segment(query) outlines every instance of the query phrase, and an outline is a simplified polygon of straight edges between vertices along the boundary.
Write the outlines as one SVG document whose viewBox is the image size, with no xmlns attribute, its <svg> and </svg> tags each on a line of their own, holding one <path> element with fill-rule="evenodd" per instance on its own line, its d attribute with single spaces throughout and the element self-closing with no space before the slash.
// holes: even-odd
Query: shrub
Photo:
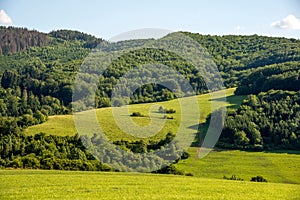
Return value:
<svg viewBox="0 0 300 200">
<path fill-rule="evenodd" d="M 143 115 L 139 112 L 134 112 L 129 116 L 134 117 L 143 117 L 145 115 Z"/>
<path fill-rule="evenodd" d="M 23 168 L 35 169 L 40 168 L 40 163 L 39 159 L 34 155 L 36 154 L 31 154 L 27 155 L 21 158 L 21 160 L 23 164 Z"/>
<path fill-rule="evenodd" d="M 250 181 L 257 182 L 267 182 L 267 180 L 261 176 L 255 176 L 257 177 L 252 177 Z"/>
<path fill-rule="evenodd" d="M 159 113 L 164 113 L 171 114 L 176 113 L 176 110 L 171 108 L 172 109 L 164 109 L 161 105 L 158 110 Z"/>
<path fill-rule="evenodd" d="M 184 175 L 186 176 L 194 176 L 194 174 L 190 172 L 189 172 Z"/>
<path fill-rule="evenodd" d="M 178 169 L 173 165 L 172 164 L 156 171 L 152 172 L 153 173 L 168 174 L 181 175 L 185 175 L 184 171 Z"/>
<path fill-rule="evenodd" d="M 233 175 L 230 177 L 223 176 L 223 179 L 230 180 L 244 181 L 243 180 L 243 179 L 236 176 L 237 175 Z"/>
<path fill-rule="evenodd" d="M 181 156 L 181 159 L 187 159 L 191 156 L 190 155 L 188 152 L 184 151 Z"/>
<path fill-rule="evenodd" d="M 4 168 L 6 165 L 6 161 L 5 160 L 0 158 L 0 168 Z"/>
<path fill-rule="evenodd" d="M 176 110 L 172 109 L 165 109 L 166 113 L 170 114 L 175 113 L 176 113 Z"/>
<path fill-rule="evenodd" d="M 18 157 L 8 163 L 7 166 L 8 167 L 18 168 L 22 168 L 23 166 L 23 165 L 22 161 L 20 157 Z"/>
</svg>

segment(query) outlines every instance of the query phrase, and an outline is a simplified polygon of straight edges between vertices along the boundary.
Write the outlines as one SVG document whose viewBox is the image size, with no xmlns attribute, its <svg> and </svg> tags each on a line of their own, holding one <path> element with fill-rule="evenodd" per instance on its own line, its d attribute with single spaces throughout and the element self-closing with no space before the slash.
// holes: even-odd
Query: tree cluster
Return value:
<svg viewBox="0 0 300 200">
<path fill-rule="evenodd" d="M 260 93 L 257 95 L 249 95 L 237 110 L 230 110 L 227 115 L 222 133 L 218 145 L 220 147 L 240 149 L 255 149 L 259 150 L 266 149 L 264 150 L 273 149 L 289 149 L 300 150 L 300 91 L 296 92 L 291 91 L 271 90 L 269 91 Z"/>
<path fill-rule="evenodd" d="M 47 136 L 43 133 L 32 136 L 28 136 L 16 130 L 15 129 L 14 133 L 1 131 L 0 150 L 0 167 L 22 168 L 33 169 L 46 169 L 69 170 L 101 171 L 113 170 L 94 158 L 85 148 L 82 144 L 80 139 L 77 135 L 72 137 L 68 137 L 52 136 L 54 135 Z"/>
<path fill-rule="evenodd" d="M 293 61 L 295 62 L 288 62 L 276 64 L 261 68 L 259 68 L 247 77 L 242 80 L 239 85 L 235 93 L 239 95 L 250 94 L 257 94 L 261 92 L 265 92 L 272 89 L 275 90 L 279 90 L 300 91 L 300 62 Z"/>
</svg>

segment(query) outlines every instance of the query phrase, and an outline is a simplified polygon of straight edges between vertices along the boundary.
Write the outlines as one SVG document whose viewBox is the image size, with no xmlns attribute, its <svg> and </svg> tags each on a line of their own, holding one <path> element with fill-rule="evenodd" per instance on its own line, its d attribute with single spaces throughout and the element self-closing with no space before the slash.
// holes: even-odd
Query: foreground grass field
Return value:
<svg viewBox="0 0 300 200">
<path fill-rule="evenodd" d="M 134 199 L 162 199 L 166 200 L 171 199 L 177 199 L 181 200 L 188 199 L 213 199 L 217 200 L 222 199 L 226 200 L 239 199 L 247 199 L 294 200 L 299 199 L 300 195 L 300 185 L 272 183 L 260 183 L 241 181 L 235 181 L 200 178 L 180 176 L 127 173 L 82 172 L 60 171 L 0 170 L 0 176 L 1 180 L 0 185 L 0 199 L 108 199 L 106 200 L 121 199 L 127 200 Z"/>
</svg>

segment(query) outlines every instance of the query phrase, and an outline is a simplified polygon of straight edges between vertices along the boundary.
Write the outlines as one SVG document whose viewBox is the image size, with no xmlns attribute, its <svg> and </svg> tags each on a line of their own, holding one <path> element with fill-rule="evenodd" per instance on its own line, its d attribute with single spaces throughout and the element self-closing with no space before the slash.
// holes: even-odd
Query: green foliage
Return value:
<svg viewBox="0 0 300 200">
<path fill-rule="evenodd" d="M 260 36 L 256 35 L 246 36 L 240 36 L 230 35 L 220 36 L 200 35 L 200 34 L 184 32 L 187 35 L 198 42 L 201 46 L 205 48 L 212 57 L 218 67 L 226 86 L 228 87 L 236 86 L 242 79 L 246 79 L 249 74 L 256 68 L 274 64 L 300 60 L 300 50 L 299 46 L 300 40 L 283 38 Z"/>
<path fill-rule="evenodd" d="M 240 95 L 241 94 L 257 94 L 261 92 L 265 92 L 272 89 L 275 90 L 283 90 L 296 91 L 300 90 L 300 62 L 286 62 L 284 63 L 271 65 L 263 68 L 259 68 L 252 73 L 247 77 L 244 78 L 240 83 L 235 93 Z"/>
<path fill-rule="evenodd" d="M 53 37 L 62 39 L 67 40 L 79 40 L 84 42 L 84 45 L 82 45 L 86 48 L 94 48 L 102 43 L 105 43 L 104 40 L 96 38 L 96 37 L 82 32 L 69 30 L 57 30 L 49 33 L 49 35 Z"/>
<path fill-rule="evenodd" d="M 49 169 L 72 170 L 104 171 L 111 170 L 112 169 L 102 164 L 93 157 L 83 146 L 79 137 L 77 136 L 70 137 L 50 136 L 45 136 L 45 134 L 38 134 L 34 136 L 26 136 L 20 133 L 12 134 L 4 134 L 1 131 L 0 151 L 1 163 L 1 167 L 23 168 L 34 169 Z"/>
<path fill-rule="evenodd" d="M 261 176 L 255 176 L 257 177 L 252 177 L 250 181 L 257 182 L 267 182 L 267 180 Z"/>
<path fill-rule="evenodd" d="M 133 113 L 129 115 L 132 117 L 144 117 L 144 115 L 139 112 L 133 112 Z"/>
<path fill-rule="evenodd" d="M 148 42 L 153 42 L 153 40 L 139 40 L 125 41 L 114 43 L 109 43 L 90 35 L 76 31 L 64 30 L 53 31 L 46 36 L 51 39 L 47 46 L 40 47 L 38 46 L 27 48 L 23 51 L 12 54 L 0 56 L 0 71 L 3 71 L 2 82 L 2 87 L 6 89 L 20 87 L 20 90 L 26 89 L 28 93 L 32 93 L 40 98 L 43 96 L 50 96 L 58 99 L 61 105 L 70 108 L 73 81 L 78 69 L 89 52 L 89 48 L 95 47 L 96 43 L 100 43 L 100 47 L 104 52 L 117 51 L 129 47 L 136 47 L 141 46 Z M 251 71 L 255 68 L 276 63 L 299 60 L 299 41 L 292 39 L 276 38 L 257 36 L 210 36 L 188 33 L 183 33 L 199 42 L 211 55 L 219 68 L 226 86 L 232 86 L 236 85 L 238 81 L 248 76 Z M 153 63 L 157 62 L 169 66 L 184 75 L 193 87 L 196 93 L 199 94 L 207 92 L 207 88 L 203 78 L 192 65 L 187 62 L 173 53 L 159 49 L 141 48 L 141 49 L 124 54 L 110 65 L 99 79 L 99 83 L 98 90 L 96 94 L 96 107 L 106 107 L 111 105 L 109 98 L 111 97 L 112 89 L 120 77 L 136 67 L 148 63 Z M 147 84 L 136 89 L 131 99 L 125 102 L 122 98 L 116 100 L 113 105 L 120 106 L 129 103 L 134 103 L 164 101 L 176 98 L 170 90 L 158 84 Z M 90 75 L 86 78 L 98 77 L 97 70 L 97 63 L 93 64 L 94 60 L 89 60 L 90 66 L 88 72 Z M 22 32 L 23 29 L 1 27 L 2 34 L 7 35 L 11 32 Z M 174 86 L 180 95 L 180 88 L 166 75 L 164 82 Z M 143 74 L 146 79 L 151 73 L 145 68 Z M 134 81 L 123 86 L 129 88 L 134 86 Z M 84 93 L 89 87 L 83 83 L 82 92 Z M 214 79 L 213 75 L 209 75 L 211 79 Z M 37 32 L 32 30 L 32 34 Z M 42 36 L 47 34 L 40 33 Z M 31 32 L 24 29 L 24 31 Z"/>
<path fill-rule="evenodd" d="M 185 174 L 182 170 L 178 170 L 174 165 L 171 165 L 167 166 L 154 172 L 151 173 L 169 174 L 179 175 L 183 175 Z"/>
<path fill-rule="evenodd" d="M 228 115 L 219 141 L 217 146 L 228 148 L 255 149 L 293 149 L 300 150 L 300 145 L 299 116 L 300 110 L 300 91 L 296 92 L 282 91 L 276 91 L 270 90 L 270 91 L 256 95 L 249 95 L 242 104 L 236 111 L 231 111 Z"/>
<path fill-rule="evenodd" d="M 176 110 L 171 108 L 170 109 L 166 109 L 161 106 L 160 106 L 158 110 L 159 113 L 164 113 L 171 114 L 176 113 Z"/>
<path fill-rule="evenodd" d="M 239 177 L 238 177 L 235 175 L 230 176 L 232 177 L 228 177 L 224 175 L 223 178 L 224 179 L 228 180 L 232 180 L 243 181 L 243 179 Z"/>
<path fill-rule="evenodd" d="M 154 150 L 159 149 L 164 146 L 168 144 L 174 139 L 175 135 L 174 133 L 168 132 L 166 136 L 160 140 L 159 141 L 151 140 L 147 141 L 149 142 L 142 141 L 144 140 L 134 141 L 128 141 L 124 140 L 116 141 L 113 142 L 114 144 L 122 147 L 123 149 L 133 151 L 131 152 L 137 153 L 141 153 L 150 152 Z M 187 159 L 188 157 L 188 155 L 185 151 L 182 156 L 183 159 Z"/>
</svg>

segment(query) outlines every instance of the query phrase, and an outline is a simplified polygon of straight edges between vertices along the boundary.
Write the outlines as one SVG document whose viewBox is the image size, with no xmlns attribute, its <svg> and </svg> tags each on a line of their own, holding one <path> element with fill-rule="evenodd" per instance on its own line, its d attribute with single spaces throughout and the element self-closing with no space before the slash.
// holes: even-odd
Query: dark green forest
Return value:
<svg viewBox="0 0 300 200">
<path fill-rule="evenodd" d="M 287 149 L 300 150 L 300 91 L 296 92 L 279 90 L 268 90 L 270 91 L 258 93 L 258 95 L 252 94 L 247 97 L 239 108 L 235 110 L 230 110 L 227 114 L 224 127 L 218 145 L 218 147 L 239 149 L 260 150 Z"/>
<path fill-rule="evenodd" d="M 24 28 L 0 27 L 0 137 L 0 166 L 5 167 L 80 170 L 111 170 L 111 168 L 103 165 L 98 161 L 86 150 L 77 136 L 72 137 L 46 136 L 42 134 L 34 136 L 28 136 L 22 131 L 29 126 L 45 122 L 49 116 L 59 114 L 72 114 L 72 99 L 73 83 L 78 70 L 91 49 L 97 46 L 103 51 L 110 52 L 121 50 L 128 47 L 138 47 L 154 40 L 132 40 L 114 43 L 110 43 L 102 39 L 81 32 L 68 30 L 61 30 L 44 33 L 28 30 Z M 219 70 L 226 88 L 237 87 L 236 94 L 249 95 L 238 109 L 230 109 L 227 115 L 224 128 L 218 146 L 224 148 L 249 149 L 263 150 L 270 149 L 300 149 L 300 118 L 299 114 L 300 96 L 299 92 L 300 46 L 300 40 L 255 35 L 247 36 L 213 36 L 182 32 L 196 41 L 211 55 Z M 154 62 L 159 62 L 176 70 L 186 78 L 197 94 L 207 93 L 208 89 L 202 76 L 190 63 L 173 53 L 159 49 L 147 48 L 143 48 L 126 53 L 110 64 L 99 78 L 95 100 L 96 108 L 111 106 L 110 98 L 114 87 L 120 77 L 137 66 Z M 121 97 L 117 104 L 163 101 L 177 98 L 170 90 L 158 84 L 147 84 L 136 89 L 131 99 L 126 102 Z M 154 148 L 158 148 L 158 144 L 131 143 L 123 140 L 121 145 L 133 152 L 144 152 Z M 97 74 L 97 69 L 90 68 L 91 75 L 85 77 L 92 80 Z M 88 85 L 82 85 L 81 92 L 89 90 Z M 163 146 L 170 138 L 166 138 L 159 144 Z M 146 68 L 143 73 L 146 78 L 149 72 Z M 170 81 L 166 75 L 166 82 Z M 130 88 L 133 83 L 128 83 Z"/>
</svg>

